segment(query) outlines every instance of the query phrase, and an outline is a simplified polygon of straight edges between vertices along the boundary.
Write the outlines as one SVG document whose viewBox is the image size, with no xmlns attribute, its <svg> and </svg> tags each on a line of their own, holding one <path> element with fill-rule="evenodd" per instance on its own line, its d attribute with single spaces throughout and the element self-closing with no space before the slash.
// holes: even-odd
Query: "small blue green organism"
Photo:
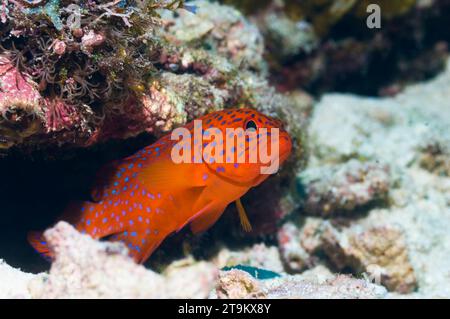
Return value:
<svg viewBox="0 0 450 319">
<path fill-rule="evenodd" d="M 234 269 L 236 269 L 244 271 L 248 273 L 253 277 L 257 279 L 263 280 L 277 278 L 277 277 L 281 277 L 281 275 L 275 272 L 268 270 L 250 266 L 244 265 L 239 264 L 234 266 L 221 268 L 223 269 L 221 270 L 228 271 Z"/>
</svg>

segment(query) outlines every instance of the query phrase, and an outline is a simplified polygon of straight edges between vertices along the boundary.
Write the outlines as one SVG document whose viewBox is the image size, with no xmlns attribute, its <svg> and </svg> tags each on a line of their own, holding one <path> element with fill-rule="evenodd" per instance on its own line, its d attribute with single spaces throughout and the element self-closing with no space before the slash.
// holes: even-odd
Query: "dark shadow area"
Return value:
<svg viewBox="0 0 450 319">
<path fill-rule="evenodd" d="M 329 34 L 320 39 L 319 47 L 309 54 L 301 53 L 285 60 L 273 70 L 272 83 L 284 91 L 288 91 L 300 88 L 315 96 L 319 96 L 328 92 L 349 93 L 368 96 L 390 96 L 401 92 L 405 85 L 431 79 L 443 70 L 448 56 L 450 37 L 448 30 L 450 15 L 450 1 L 444 0 L 435 3 L 431 8 L 416 9 L 405 15 L 391 19 L 382 19 L 381 29 L 369 29 L 366 25 L 365 18 L 352 15 L 347 15 L 331 28 Z"/>
<path fill-rule="evenodd" d="M 28 243 L 26 237 L 29 230 L 42 230 L 53 224 L 58 218 L 70 200 L 90 199 L 89 192 L 97 171 L 100 167 L 109 161 L 129 155 L 152 141 L 151 137 L 145 134 L 136 138 L 124 141 L 115 141 L 90 149 L 83 149 L 63 150 L 50 151 L 44 150 L 36 152 L 30 157 L 14 151 L 6 158 L 0 160 L 0 200 L 2 204 L 2 218 L 0 222 L 0 255 L 9 264 L 14 267 L 18 267 L 25 271 L 36 272 L 48 269 L 49 265 L 40 255 L 36 253 Z M 63 158 L 59 160 L 48 159 L 53 156 Z"/>
</svg>

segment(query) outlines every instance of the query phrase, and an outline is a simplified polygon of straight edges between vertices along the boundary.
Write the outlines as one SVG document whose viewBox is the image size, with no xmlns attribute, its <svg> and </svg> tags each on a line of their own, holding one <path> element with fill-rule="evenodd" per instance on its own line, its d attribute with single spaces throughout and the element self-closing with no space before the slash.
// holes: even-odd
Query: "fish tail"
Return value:
<svg viewBox="0 0 450 319">
<path fill-rule="evenodd" d="M 27 238 L 29 242 L 36 251 L 46 259 L 50 261 L 53 257 L 53 253 L 49 250 L 48 244 L 43 235 L 43 232 L 37 231 L 32 231 L 28 233 Z"/>
</svg>

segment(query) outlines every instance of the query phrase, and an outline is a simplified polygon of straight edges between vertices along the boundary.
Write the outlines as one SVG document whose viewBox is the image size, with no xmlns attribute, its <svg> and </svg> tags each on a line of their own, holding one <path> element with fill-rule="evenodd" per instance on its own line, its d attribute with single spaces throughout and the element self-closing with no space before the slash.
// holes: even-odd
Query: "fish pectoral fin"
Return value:
<svg viewBox="0 0 450 319">
<path fill-rule="evenodd" d="M 239 216 L 241 225 L 244 230 L 244 231 L 249 232 L 252 230 L 252 227 L 250 222 L 248 218 L 245 210 L 240 200 L 241 199 L 238 199 L 235 201 Z"/>
<path fill-rule="evenodd" d="M 219 218 L 225 209 L 225 207 L 215 205 L 212 203 L 207 206 L 195 215 L 190 225 L 191 231 L 196 234 L 203 232 L 210 228 Z"/>
</svg>

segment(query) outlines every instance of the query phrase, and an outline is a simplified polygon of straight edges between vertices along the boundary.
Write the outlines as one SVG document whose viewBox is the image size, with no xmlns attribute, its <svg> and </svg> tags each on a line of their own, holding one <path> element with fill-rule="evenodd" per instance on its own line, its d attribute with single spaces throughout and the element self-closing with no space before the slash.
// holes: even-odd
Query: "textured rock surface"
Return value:
<svg viewBox="0 0 450 319">
<path fill-rule="evenodd" d="M 270 63 L 271 74 L 280 88 L 290 90 L 299 87 L 315 93 L 341 91 L 367 95 L 390 96 L 402 91 L 407 84 L 425 80 L 437 74 L 444 68 L 448 52 L 448 38 L 445 34 L 445 22 L 448 18 L 450 2 L 437 0 L 380 0 L 376 1 L 362 0 L 266 0 L 262 1 L 250 0 L 221 0 L 243 9 L 258 25 L 264 36 Z M 367 28 L 366 24 L 369 14 L 367 10 L 369 4 L 378 4 L 381 8 L 381 28 L 376 30 Z"/>
<path fill-rule="evenodd" d="M 291 19 L 283 12 L 273 12 L 261 16 L 258 23 L 266 40 L 270 52 L 279 59 L 286 59 L 300 53 L 308 53 L 317 48 L 319 40 L 312 26 L 305 21 L 295 21 Z"/>
<path fill-rule="evenodd" d="M 387 291 L 381 286 L 360 279 L 356 279 L 343 275 L 332 275 L 321 269 L 316 269 L 304 275 L 285 276 L 275 279 L 261 281 L 257 281 L 248 274 L 239 270 L 234 270 L 226 272 L 221 272 L 215 293 L 213 292 L 212 297 L 225 298 L 279 298 L 302 299 L 352 299 L 359 298 L 363 299 L 374 298 L 381 298 L 386 297 Z"/>
<path fill-rule="evenodd" d="M 217 298 L 223 299 L 227 298 L 234 299 L 243 299 L 264 298 L 268 296 L 263 292 L 261 283 L 259 282 L 247 273 L 243 271 L 237 270 L 230 270 L 232 271 L 222 272 L 220 274 L 216 289 Z"/>
<path fill-rule="evenodd" d="M 205 298 L 213 287 L 218 273 L 217 269 L 210 264 L 202 263 L 180 268 L 163 276 L 146 269 L 142 265 L 137 265 L 128 257 L 126 248 L 121 244 L 102 243 L 94 241 L 88 236 L 80 234 L 69 225 L 61 221 L 53 228 L 45 232 L 45 236 L 52 250 L 55 254 L 55 259 L 48 275 L 34 278 L 29 282 L 29 290 L 32 298 Z"/>
<path fill-rule="evenodd" d="M 7 264 L 2 260 L 0 260 L 0 299 L 9 298 L 32 298 L 28 289 L 28 284 L 36 275 L 23 272 L 18 269 L 13 268 Z"/>
<path fill-rule="evenodd" d="M 288 272 L 293 272 L 297 273 L 311 266 L 312 264 L 311 256 L 303 246 L 301 242 L 301 231 L 292 223 L 287 223 L 282 226 L 278 232 L 278 243 L 281 257 L 283 261 Z"/>
<path fill-rule="evenodd" d="M 388 225 L 379 225 L 361 222 L 353 222 L 351 227 L 343 225 L 333 226 L 330 221 L 323 221 L 318 218 L 307 218 L 299 228 L 293 223 L 284 224 L 279 232 L 279 246 L 281 257 L 288 271 L 297 273 L 322 263 L 326 263 L 337 271 L 350 271 L 359 277 L 365 277 L 385 286 L 391 291 L 403 293 L 412 293 L 417 287 L 416 277 L 409 258 L 409 251 L 405 243 L 404 233 L 401 229 Z M 324 254 L 328 259 L 323 260 Z"/>
<path fill-rule="evenodd" d="M 246 64 L 250 67 L 261 71 L 265 70 L 266 66 L 262 56 L 264 49 L 264 41 L 257 27 L 247 21 L 238 10 L 228 6 L 223 6 L 203 0 L 191 1 L 191 5 L 195 5 L 198 9 L 195 15 L 186 11 L 182 11 L 175 13 L 167 11 L 163 11 L 163 16 L 165 27 L 164 35 L 169 41 L 189 44 L 190 46 L 199 48 L 207 46 L 222 56 L 228 59 L 237 65 L 242 63 Z"/>
<path fill-rule="evenodd" d="M 81 32 L 81 39 L 71 35 L 65 41 L 52 39 L 53 35 L 47 34 L 45 28 L 39 29 L 43 34 L 30 36 L 43 38 L 40 44 L 29 53 L 27 48 L 17 49 L 0 33 L 0 43 L 7 42 L 9 49 L 0 51 L 0 109 L 3 116 L 0 120 L 0 147 L 6 155 L 11 147 L 29 151 L 54 147 L 88 147 L 115 139 L 125 139 L 146 132 L 158 137 L 177 126 L 211 111 L 225 108 L 242 106 L 253 107 L 272 115 L 279 115 L 289 123 L 289 129 L 296 138 L 302 138 L 304 115 L 292 109 L 303 108 L 303 101 L 294 96 L 285 96 L 278 93 L 267 82 L 267 66 L 263 56 L 264 50 L 264 40 L 257 27 L 234 8 L 200 0 L 193 3 L 198 9 L 197 14 L 181 9 L 175 11 L 162 10 L 160 19 L 150 19 L 153 26 L 145 35 L 137 36 L 135 43 L 120 50 L 114 41 L 124 41 L 132 35 L 121 35 L 124 21 L 118 21 L 110 38 L 87 29 Z M 80 50 L 79 55 L 83 63 L 72 71 L 71 54 L 73 50 Z M 33 64 L 20 73 L 14 66 L 24 62 Z M 120 51 L 110 56 L 110 51 L 103 49 L 108 45 Z M 34 56 L 36 50 L 36 59 L 24 60 L 22 55 L 27 54 Z M 38 77 L 27 74 L 28 70 L 39 73 Z M 22 26 L 24 37 L 30 30 Z M 167 2 L 154 6 L 166 8 Z M 42 67 L 39 59 L 44 59 L 46 64 Z M 92 10 L 102 9 L 93 4 Z M 57 93 L 48 95 L 53 88 Z M 127 67 L 132 60 L 133 67 Z"/>
<path fill-rule="evenodd" d="M 361 260 L 375 260 L 382 265 L 386 256 L 395 255 L 394 250 L 399 252 L 398 256 L 390 258 L 391 271 L 399 275 L 400 281 L 384 282 L 388 286 L 403 292 L 412 290 L 414 286 L 410 269 L 404 262 L 406 252 L 417 282 L 417 291 L 412 295 L 430 297 L 449 297 L 450 263 L 447 257 L 449 252 L 450 202 L 449 192 L 450 179 L 445 175 L 423 166 L 424 145 L 446 144 L 448 140 L 450 120 L 448 97 L 450 93 L 450 68 L 447 71 L 430 82 L 409 87 L 402 93 L 393 98 L 381 99 L 373 99 L 337 94 L 325 95 L 317 106 L 313 115 L 310 128 L 311 148 L 311 158 L 308 169 L 319 169 L 332 163 L 336 165 L 347 165 L 348 159 L 363 159 L 370 162 L 389 163 L 391 183 L 386 204 L 373 206 L 357 219 L 334 220 L 330 222 L 340 224 L 337 236 L 346 236 L 346 232 L 353 233 L 348 237 L 337 241 L 346 243 L 346 247 Z M 446 159 L 445 152 L 427 152 L 428 161 L 443 163 Z M 403 233 L 404 251 L 397 240 L 399 233 Z M 332 253 L 338 253 L 340 249 L 336 247 L 328 251 Z M 381 247 L 385 247 L 380 254 L 376 253 Z"/>
<path fill-rule="evenodd" d="M 337 232 L 330 227 L 324 232 L 323 239 L 323 249 L 336 268 L 343 270 L 348 267 L 352 269 L 355 273 L 364 273 L 388 288 L 390 291 L 394 291 L 402 293 L 408 293 L 413 292 L 416 288 L 416 280 L 414 271 L 409 260 L 408 251 L 404 240 L 403 233 L 398 229 L 388 226 L 370 226 L 365 229 L 359 226 L 352 228 L 346 229 L 341 233 Z"/>
<path fill-rule="evenodd" d="M 386 289 L 378 285 L 370 283 L 364 280 L 352 278 L 344 275 L 333 275 L 322 268 L 316 268 L 304 274 L 293 276 L 284 276 L 279 278 L 259 281 L 253 278 L 245 272 L 238 270 L 233 270 L 225 272 L 221 272 L 217 286 L 216 291 L 212 293 L 211 298 L 266 298 L 315 299 L 355 299 L 382 298 L 386 297 L 387 293 Z"/>
<path fill-rule="evenodd" d="M 2 298 L 204 298 L 208 297 L 213 298 L 381 298 L 386 296 L 386 289 L 361 279 L 354 279 L 347 276 L 334 276 L 326 268 L 318 267 L 301 275 L 293 276 L 285 275 L 276 279 L 258 280 L 242 270 L 219 271 L 211 262 L 197 262 L 192 259 L 179 260 L 171 265 L 160 275 L 134 263 L 127 255 L 124 245 L 99 242 L 79 233 L 66 223 L 60 222 L 53 228 L 45 232 L 45 236 L 51 249 L 55 254 L 55 259 L 49 272 L 36 275 L 23 273 L 2 263 L 0 269 Z"/>
<path fill-rule="evenodd" d="M 299 177 L 299 187 L 304 187 L 305 197 L 304 211 L 309 214 L 328 216 L 331 214 L 350 213 L 355 213 L 358 209 L 375 201 L 385 199 L 390 186 L 388 165 L 381 165 L 375 162 L 360 162 L 356 160 L 351 160 L 342 165 L 321 166 L 318 168 L 309 169 L 301 173 Z"/>
<path fill-rule="evenodd" d="M 319 299 L 369 299 L 382 298 L 386 297 L 387 293 L 383 287 L 361 279 L 355 279 L 345 275 L 335 275 L 323 282 L 319 282 L 317 280 L 305 280 L 300 276 L 295 276 L 278 279 L 266 283 L 265 291 L 270 298 L 280 298 Z"/>
<path fill-rule="evenodd" d="M 20 72 L 8 57 L 0 55 L 0 110 L 1 114 L 0 123 L 0 148 L 8 148 L 16 143 L 21 143 L 23 139 L 40 131 L 41 122 L 44 122 L 44 113 L 40 107 L 41 97 L 36 87 L 37 85 L 31 80 L 29 76 Z"/>
</svg>

